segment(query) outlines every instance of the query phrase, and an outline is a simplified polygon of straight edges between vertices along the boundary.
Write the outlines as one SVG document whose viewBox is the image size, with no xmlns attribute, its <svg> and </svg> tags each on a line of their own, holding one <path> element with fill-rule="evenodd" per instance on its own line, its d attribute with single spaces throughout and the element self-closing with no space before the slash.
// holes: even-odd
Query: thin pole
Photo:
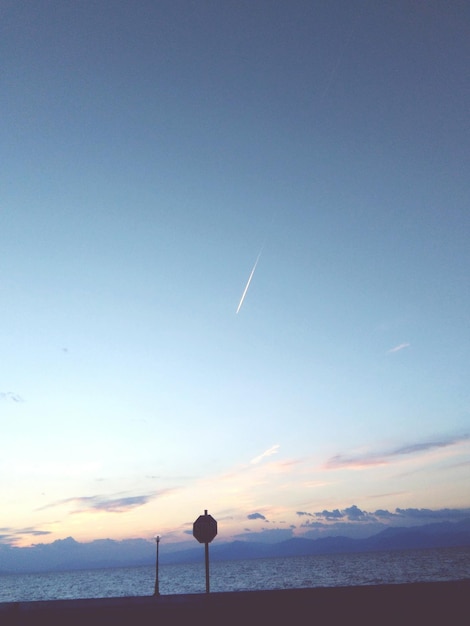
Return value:
<svg viewBox="0 0 470 626">
<path fill-rule="evenodd" d="M 156 541 L 156 574 L 155 585 L 154 596 L 158 596 L 160 595 L 159 590 L 159 546 L 160 538 L 158 535 L 155 539 Z"/>
<path fill-rule="evenodd" d="M 210 593 L 209 572 L 209 544 L 207 541 L 205 544 L 205 558 L 206 578 L 206 593 Z"/>
</svg>

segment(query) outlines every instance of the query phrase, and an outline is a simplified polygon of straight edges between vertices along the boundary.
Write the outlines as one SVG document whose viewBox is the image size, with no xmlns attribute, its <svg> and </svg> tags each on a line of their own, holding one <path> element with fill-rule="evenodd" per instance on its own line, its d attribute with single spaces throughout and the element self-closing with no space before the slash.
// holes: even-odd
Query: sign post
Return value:
<svg viewBox="0 0 470 626">
<path fill-rule="evenodd" d="M 217 521 L 205 510 L 204 515 L 200 515 L 193 524 L 193 535 L 199 543 L 205 543 L 205 560 L 206 582 L 206 593 L 209 593 L 210 589 L 209 574 L 209 543 L 214 539 L 217 534 Z"/>
<path fill-rule="evenodd" d="M 159 548 L 160 536 L 155 536 L 156 546 L 156 570 L 155 585 L 154 596 L 158 596 L 160 595 L 159 588 Z"/>
</svg>

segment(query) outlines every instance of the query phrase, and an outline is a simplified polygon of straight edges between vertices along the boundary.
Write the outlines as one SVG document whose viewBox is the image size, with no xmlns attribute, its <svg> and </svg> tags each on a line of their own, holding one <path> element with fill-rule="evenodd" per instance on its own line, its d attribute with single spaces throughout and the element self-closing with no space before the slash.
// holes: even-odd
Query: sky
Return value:
<svg viewBox="0 0 470 626">
<path fill-rule="evenodd" d="M 218 521 L 219 539 L 313 536 L 339 528 L 354 535 L 369 520 L 388 524 L 437 516 L 457 517 L 470 509 L 470 245 L 470 122 L 470 5 L 461 1 L 225 0 L 1 0 L 0 5 L 1 111 L 0 134 L 0 425 L 1 542 L 19 547 L 73 536 L 77 541 L 162 537 L 168 545 L 191 540 L 192 522 L 207 509 Z"/>
</svg>

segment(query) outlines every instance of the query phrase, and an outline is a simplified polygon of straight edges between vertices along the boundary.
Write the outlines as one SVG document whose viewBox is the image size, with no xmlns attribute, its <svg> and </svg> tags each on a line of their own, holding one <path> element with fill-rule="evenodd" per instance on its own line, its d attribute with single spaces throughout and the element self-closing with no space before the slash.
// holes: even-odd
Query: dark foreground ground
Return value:
<svg viewBox="0 0 470 626">
<path fill-rule="evenodd" d="M 90 626 L 127 625 L 131 626 L 162 625 L 176 626 L 183 625 L 225 626 L 238 625 L 242 626 L 282 624 L 288 626 L 300 624 L 377 626 L 391 624 L 399 626 L 412 625 L 439 625 L 451 626 L 470 625 L 470 580 L 453 582 L 326 588 L 241 592 L 162 596 L 158 598 L 140 597 L 7 603 L 0 604 L 0 626 Z"/>
</svg>

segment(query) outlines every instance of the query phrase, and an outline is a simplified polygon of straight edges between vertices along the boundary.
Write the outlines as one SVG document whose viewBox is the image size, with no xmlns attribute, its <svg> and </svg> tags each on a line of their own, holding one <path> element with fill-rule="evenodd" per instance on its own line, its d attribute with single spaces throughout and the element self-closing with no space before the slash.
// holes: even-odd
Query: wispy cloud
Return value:
<svg viewBox="0 0 470 626">
<path fill-rule="evenodd" d="M 251 464 L 256 464 L 263 460 L 265 458 L 277 453 L 280 447 L 280 445 L 279 444 L 275 444 L 258 456 L 254 458 L 251 460 Z"/>
<path fill-rule="evenodd" d="M 51 534 L 51 532 L 31 527 L 22 528 L 2 527 L 0 530 L 0 543 L 12 545 L 16 544 L 18 540 L 25 536 L 29 537 L 33 537 L 44 536 Z"/>
<path fill-rule="evenodd" d="M 407 348 L 412 344 L 408 343 L 402 343 L 388 350 L 388 353 L 395 353 Z"/>
<path fill-rule="evenodd" d="M 156 498 L 174 491 L 174 489 L 166 489 L 145 494 L 133 495 L 116 494 L 111 496 L 99 495 L 72 497 L 49 504 L 43 507 L 39 510 L 65 505 L 72 504 L 77 507 L 71 513 L 96 512 L 124 513 L 130 510 L 144 505 Z"/>
<path fill-rule="evenodd" d="M 22 397 L 17 394 L 13 392 L 0 392 L 0 400 L 11 401 L 17 403 L 23 402 L 23 401 Z"/>
<path fill-rule="evenodd" d="M 340 454 L 330 458 L 325 465 L 325 469 L 363 469 L 372 466 L 386 465 L 397 458 L 449 447 L 459 444 L 470 439 L 470 435 L 465 434 L 457 437 L 452 437 L 413 443 L 380 452 L 371 451 L 356 455 L 344 455 Z"/>
</svg>

